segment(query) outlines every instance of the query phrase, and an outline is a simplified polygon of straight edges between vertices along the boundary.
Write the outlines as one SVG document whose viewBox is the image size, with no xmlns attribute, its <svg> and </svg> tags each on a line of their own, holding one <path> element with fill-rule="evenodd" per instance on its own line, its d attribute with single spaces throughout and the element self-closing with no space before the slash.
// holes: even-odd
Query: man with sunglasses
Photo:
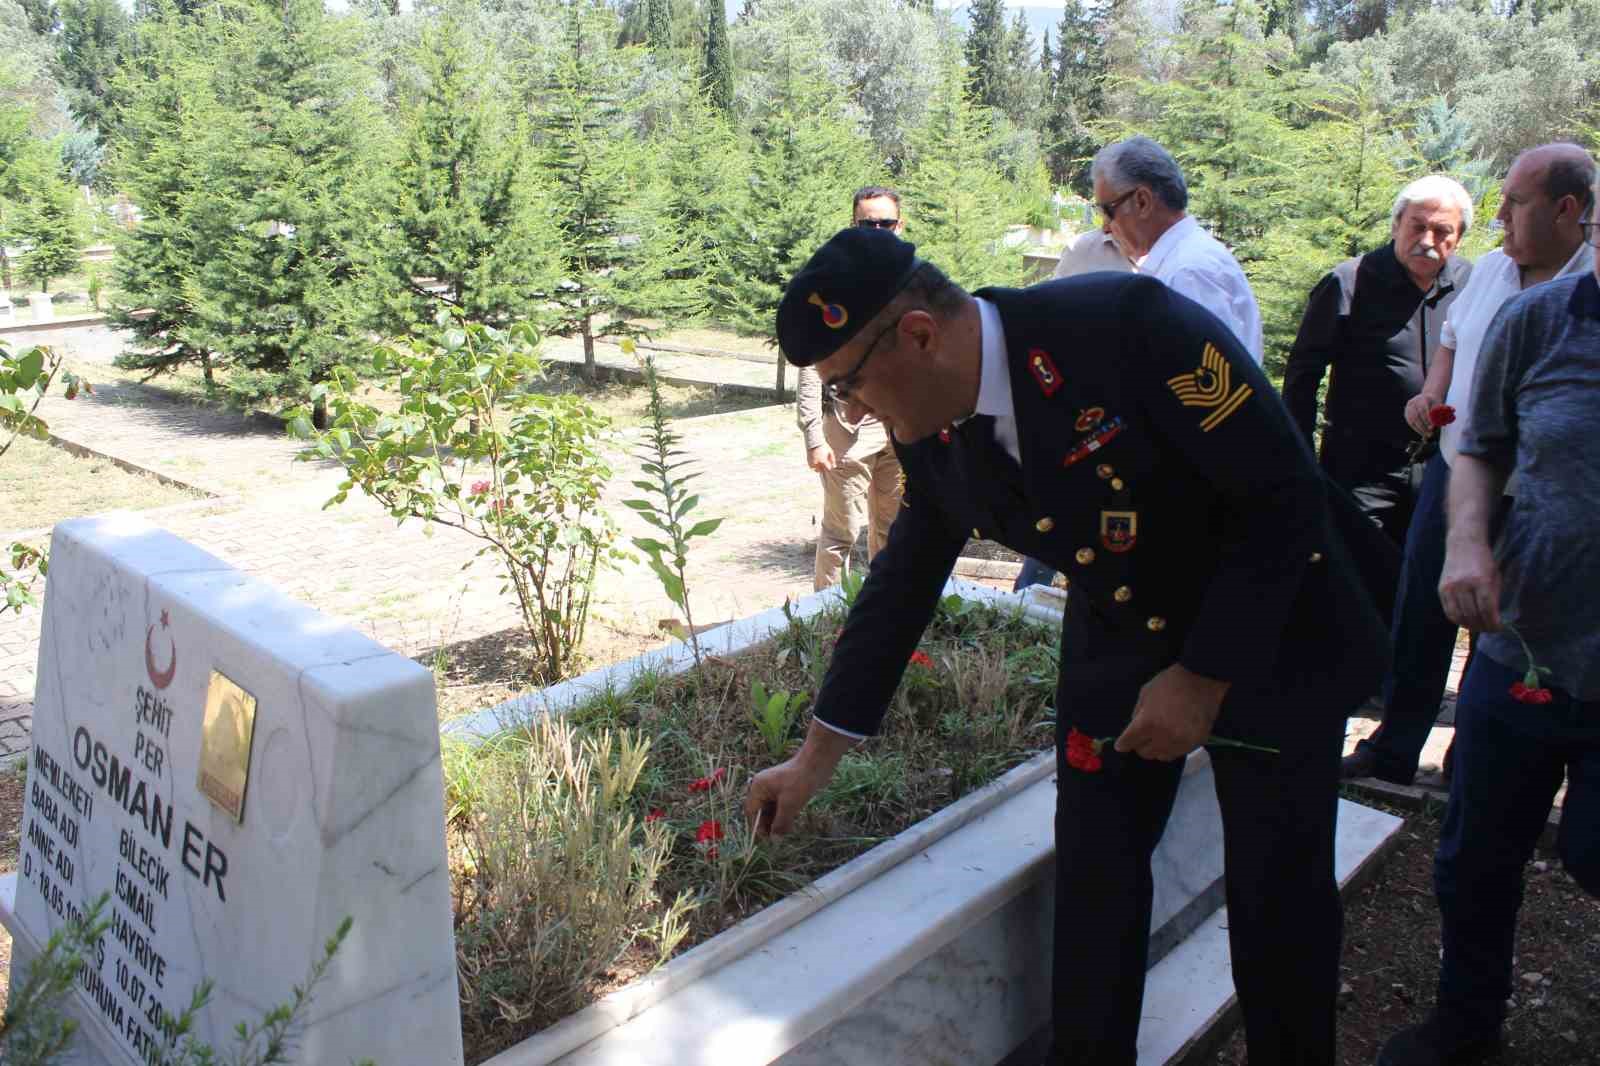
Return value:
<svg viewBox="0 0 1600 1066">
<path fill-rule="evenodd" d="M 1192 300 L 1145 276 L 1098 273 L 1033 286 L 966 293 L 892 234 L 849 229 L 837 234 L 792 278 L 776 318 L 783 356 L 816 371 L 835 399 L 886 424 L 906 471 L 906 502 L 838 638 L 801 750 L 752 780 L 745 807 L 757 833 L 785 833 L 846 752 L 875 733 L 961 549 L 971 536 L 993 539 L 1062 571 L 1069 579 L 1057 691 L 1058 782 L 1052 1063 L 1134 1066 L 1147 962 L 1153 883 L 1150 859 L 1173 806 L 1185 757 L 1214 735 L 1259 746 L 1210 749 L 1226 836 L 1226 883 L 1233 964 L 1253 1063 L 1332 1066 L 1341 918 L 1333 864 L 1338 772 L 1344 716 L 1378 684 L 1386 658 L 1387 630 L 1365 589 L 1394 581 L 1394 550 L 1345 495 L 1332 489 L 1259 366 L 1226 325 Z M 1067 759 L 1067 736 L 1105 742 L 1091 767 Z"/>
<path fill-rule="evenodd" d="M 850 555 L 863 526 L 867 528 L 868 563 L 882 548 L 899 507 L 901 468 L 882 425 L 868 414 L 852 420 L 825 394 L 816 372 L 803 366 L 798 372 L 795 414 L 805 442 L 807 464 L 819 475 L 823 490 L 823 514 L 817 538 L 814 568 L 814 588 L 819 590 L 835 583 L 848 568 Z M 887 187 L 869 186 L 859 189 L 853 196 L 852 224 L 858 228 L 883 230 L 898 236 L 904 228 L 899 193 Z"/>
<path fill-rule="evenodd" d="M 1207 308 L 1228 326 L 1259 365 L 1263 360 L 1264 345 L 1261 315 L 1245 275 L 1230 252 L 1186 214 L 1187 186 L 1181 167 L 1166 149 L 1148 137 L 1137 136 L 1102 147 L 1091 164 L 1092 191 L 1107 234 L 1113 237 L 1139 269 Z"/>
</svg>

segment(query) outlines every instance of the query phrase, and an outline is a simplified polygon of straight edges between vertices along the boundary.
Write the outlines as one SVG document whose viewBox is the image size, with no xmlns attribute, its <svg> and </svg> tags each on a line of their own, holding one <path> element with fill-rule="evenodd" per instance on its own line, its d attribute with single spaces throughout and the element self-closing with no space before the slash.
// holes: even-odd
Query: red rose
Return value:
<svg viewBox="0 0 1600 1066">
<path fill-rule="evenodd" d="M 645 822 L 648 823 L 664 820 L 665 816 L 665 812 L 658 808 L 650 810 L 645 818 Z"/>
<path fill-rule="evenodd" d="M 1428 415 L 1428 419 L 1430 426 L 1436 429 L 1449 425 L 1455 421 L 1456 415 L 1454 408 L 1448 405 L 1441 405 L 1430 408 Z"/>
<path fill-rule="evenodd" d="M 1101 742 L 1081 732 L 1073 727 L 1068 734 L 1066 746 L 1066 756 L 1068 764 L 1075 769 L 1085 772 L 1099 772 L 1104 766 L 1100 755 Z"/>
<path fill-rule="evenodd" d="M 910 665 L 932 668 L 934 663 L 929 656 L 921 650 L 917 650 L 912 653 L 909 661 Z"/>
<path fill-rule="evenodd" d="M 469 494 L 474 497 L 483 495 L 489 492 L 492 484 L 486 480 L 479 480 L 472 483 L 469 490 Z"/>
</svg>

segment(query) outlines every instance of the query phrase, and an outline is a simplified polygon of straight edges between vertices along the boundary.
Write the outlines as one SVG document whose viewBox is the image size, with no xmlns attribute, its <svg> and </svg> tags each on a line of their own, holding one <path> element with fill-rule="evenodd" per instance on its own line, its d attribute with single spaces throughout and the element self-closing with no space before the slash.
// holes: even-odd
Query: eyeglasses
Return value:
<svg viewBox="0 0 1600 1066">
<path fill-rule="evenodd" d="M 1580 225 L 1584 242 L 1593 247 L 1600 248 L 1600 221 L 1580 221 Z"/>
<path fill-rule="evenodd" d="M 1117 209 L 1120 205 L 1135 194 L 1139 190 L 1135 188 L 1127 192 L 1108 203 L 1096 203 L 1095 207 L 1108 223 L 1113 220 Z"/>
<path fill-rule="evenodd" d="M 892 331 L 897 329 L 903 315 L 879 332 L 868 346 L 861 358 L 851 370 L 829 382 L 824 383 L 824 392 L 835 404 L 847 402 L 855 389 L 857 379 L 879 343 Z"/>
<path fill-rule="evenodd" d="M 863 218 L 856 220 L 855 225 L 859 228 L 893 229 L 901 223 L 899 218 Z"/>
</svg>

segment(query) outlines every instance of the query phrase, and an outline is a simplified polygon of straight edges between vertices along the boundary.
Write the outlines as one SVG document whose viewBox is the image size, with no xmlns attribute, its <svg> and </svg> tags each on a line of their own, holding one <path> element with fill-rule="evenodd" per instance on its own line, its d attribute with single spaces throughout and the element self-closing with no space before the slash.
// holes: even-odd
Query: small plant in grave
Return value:
<svg viewBox="0 0 1600 1066">
<path fill-rule="evenodd" d="M 768 752 L 774 760 L 781 760 L 787 756 L 795 723 L 801 711 L 810 700 L 804 692 L 790 692 L 784 689 L 769 690 L 760 680 L 751 682 L 752 708 L 752 719 L 766 744 Z"/>
<path fill-rule="evenodd" d="M 645 554 L 669 599 L 683 612 L 695 663 L 701 662 L 701 650 L 693 622 L 686 575 L 688 541 L 714 532 L 722 522 L 721 518 L 705 519 L 688 526 L 685 517 L 698 505 L 699 495 L 689 493 L 685 486 L 698 472 L 679 473 L 689 462 L 676 447 L 680 438 L 667 424 L 653 358 L 640 360 L 649 394 L 646 439 L 639 452 L 646 480 L 635 480 L 632 484 L 650 494 L 648 498 L 624 500 L 623 504 L 637 512 L 644 521 L 664 533 L 670 541 L 644 537 L 633 538 L 631 542 Z M 624 351 L 633 352 L 632 340 L 624 342 Z"/>
<path fill-rule="evenodd" d="M 89 383 L 63 368 L 60 356 L 51 348 L 44 346 L 24 348 L 14 353 L 0 341 L 0 459 L 4 456 L 18 436 L 26 435 L 41 440 L 48 439 L 48 425 L 35 413 L 58 375 L 64 387 L 63 394 L 70 401 L 81 393 L 92 394 L 93 388 Z M 48 559 L 44 549 L 18 542 L 5 546 L 0 558 L 0 615 L 38 604 L 31 588 L 48 572 Z"/>
<path fill-rule="evenodd" d="M 440 313 L 437 340 L 419 339 L 373 349 L 372 372 L 392 383 L 400 398 L 399 410 L 385 411 L 357 397 L 357 375 L 348 367 L 335 367 L 331 381 L 312 388 L 311 403 L 328 402 L 329 429 L 314 430 L 308 407 L 291 412 L 291 431 L 312 443 L 297 458 L 339 461 L 349 474 L 328 504 L 341 503 L 354 488 L 382 503 L 400 522 L 410 518 L 458 529 L 484 543 L 478 553 L 497 556 L 537 654 L 542 681 L 553 681 L 572 672 L 584 632 L 597 569 L 618 559 L 615 525 L 601 507 L 601 494 L 612 472 L 600 449 L 607 421 L 574 396 L 548 396 L 527 391 L 527 385 L 543 371 L 536 353 L 538 334 L 521 322 L 504 331 Z"/>
</svg>

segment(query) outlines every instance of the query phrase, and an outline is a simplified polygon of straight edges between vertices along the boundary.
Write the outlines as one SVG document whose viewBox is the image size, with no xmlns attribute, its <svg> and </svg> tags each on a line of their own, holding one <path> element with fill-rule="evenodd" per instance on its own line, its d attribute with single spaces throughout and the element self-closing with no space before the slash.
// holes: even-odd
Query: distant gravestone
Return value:
<svg viewBox="0 0 1600 1066">
<path fill-rule="evenodd" d="M 353 929 L 313 997 L 296 1062 L 336 1066 L 371 1057 L 382 1066 L 461 1063 L 462 1057 L 434 688 L 428 671 L 137 518 L 114 516 L 61 523 L 55 529 L 45 604 L 22 839 L 6 922 L 15 936 L 12 983 L 55 928 L 108 891 L 111 928 L 79 973 L 70 1006 L 91 1042 L 78 1061 L 140 1064 L 160 1039 L 159 1011 L 180 1012 L 203 977 L 215 982 L 211 1005 L 199 1016 L 196 1035 L 222 1052 L 230 1046 L 232 1028 L 287 1000 L 342 919 L 352 917 Z"/>
<path fill-rule="evenodd" d="M 33 323 L 37 324 L 55 321 L 52 296 L 46 292 L 29 293 L 29 300 Z"/>
</svg>

